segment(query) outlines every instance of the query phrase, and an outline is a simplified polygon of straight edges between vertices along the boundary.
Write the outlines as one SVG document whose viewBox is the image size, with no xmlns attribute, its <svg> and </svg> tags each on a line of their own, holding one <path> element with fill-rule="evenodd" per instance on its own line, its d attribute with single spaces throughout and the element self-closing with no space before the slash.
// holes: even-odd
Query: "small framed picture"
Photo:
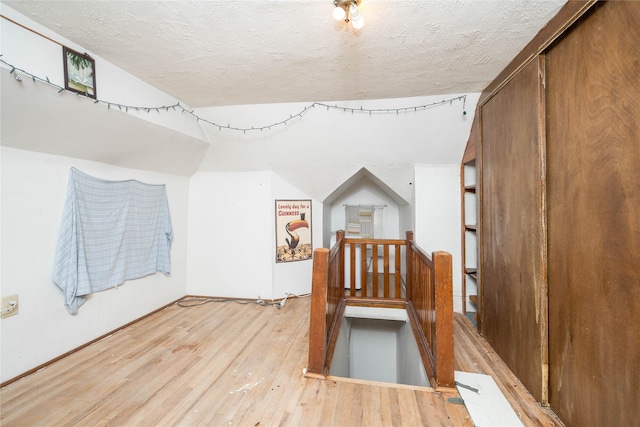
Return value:
<svg viewBox="0 0 640 427">
<path fill-rule="evenodd" d="M 79 53 L 63 46 L 63 57 L 64 69 L 65 89 L 96 99 L 96 88 L 95 61 L 89 55 Z"/>
<path fill-rule="evenodd" d="M 294 261 L 307 260 L 312 258 L 311 217 L 311 200 L 276 200 L 276 262 L 289 262 Z"/>
</svg>

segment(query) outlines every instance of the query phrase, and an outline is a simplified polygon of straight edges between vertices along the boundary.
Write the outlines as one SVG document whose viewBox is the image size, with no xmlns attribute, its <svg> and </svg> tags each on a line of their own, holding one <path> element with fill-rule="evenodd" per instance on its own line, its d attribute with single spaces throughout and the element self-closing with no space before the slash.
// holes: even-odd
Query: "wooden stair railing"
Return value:
<svg viewBox="0 0 640 427">
<path fill-rule="evenodd" d="M 364 305 L 380 307 L 399 307 L 407 310 L 414 334 L 428 378 L 433 386 L 453 386 L 453 313 L 452 290 L 452 264 L 451 255 L 445 252 L 433 252 L 431 258 L 413 242 L 413 233 L 408 231 L 406 240 L 380 239 L 345 239 L 344 231 L 338 231 L 336 243 L 332 249 L 319 248 L 314 251 L 310 324 L 308 373 L 323 376 L 328 373 L 342 318 L 346 305 Z M 369 244 L 372 249 L 372 283 L 368 283 L 367 264 L 362 260 L 361 275 L 362 289 L 356 293 L 355 278 L 355 245 L 362 245 L 360 253 L 365 253 Z M 383 247 L 382 291 L 379 292 L 377 253 L 379 245 Z M 394 247 L 395 256 L 393 273 L 389 267 L 390 247 Z M 345 291 L 345 264 L 350 263 L 349 285 Z M 405 266 L 401 266 L 400 255 L 402 247 L 406 248 Z M 350 245 L 350 258 L 345 258 L 345 245 Z M 406 284 L 405 297 L 400 292 L 402 284 Z M 372 285 L 370 294 L 367 290 L 367 284 Z M 407 270 L 402 281 L 402 269 Z M 393 293 L 390 286 L 393 274 Z"/>
<path fill-rule="evenodd" d="M 312 288 L 310 323 L 309 350 L 309 365 L 306 371 L 318 375 L 325 375 L 330 365 L 332 352 L 329 348 L 329 344 L 335 345 L 339 328 L 339 322 L 341 321 L 345 306 L 344 289 L 344 255 L 343 244 L 344 232 L 338 231 L 337 236 L 337 243 L 332 249 L 318 248 L 314 250 L 313 263 Z"/>
<path fill-rule="evenodd" d="M 454 355 L 453 322 L 452 269 L 452 257 L 449 253 L 442 251 L 433 252 L 430 258 L 413 240 L 413 232 L 407 232 L 407 310 L 427 374 L 434 386 L 452 387 L 454 383 Z"/>
</svg>

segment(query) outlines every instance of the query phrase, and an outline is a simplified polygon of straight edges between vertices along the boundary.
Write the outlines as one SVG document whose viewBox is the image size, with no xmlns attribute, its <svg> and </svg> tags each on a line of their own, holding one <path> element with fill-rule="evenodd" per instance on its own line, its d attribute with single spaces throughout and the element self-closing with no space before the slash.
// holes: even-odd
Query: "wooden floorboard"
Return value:
<svg viewBox="0 0 640 427">
<path fill-rule="evenodd" d="M 539 405 L 533 397 L 525 388 L 491 347 L 478 333 L 470 320 L 464 314 L 454 313 L 454 332 L 455 370 L 460 371 L 490 375 L 501 390 L 525 426 L 564 426 L 550 408 Z"/>
<path fill-rule="evenodd" d="M 3 388 L 0 392 L 0 426 L 201 426 L 361 426 L 472 426 L 464 405 L 452 403 L 449 398 L 459 396 L 454 389 L 435 390 L 417 387 L 398 387 L 381 383 L 307 378 L 302 374 L 308 359 L 309 298 L 288 299 L 283 309 L 262 305 L 215 302 L 188 308 L 173 305 L 103 339 Z M 508 377 L 493 366 L 493 356 L 482 355 L 484 342 L 456 321 L 456 352 L 462 351 L 458 342 L 471 353 L 456 361 L 456 368 L 462 367 L 473 372 L 493 369 L 500 380 Z M 536 425 L 560 425 L 548 423 L 549 412 L 517 393 L 511 392 L 512 380 L 508 378 L 505 393 L 519 413 Z"/>
</svg>

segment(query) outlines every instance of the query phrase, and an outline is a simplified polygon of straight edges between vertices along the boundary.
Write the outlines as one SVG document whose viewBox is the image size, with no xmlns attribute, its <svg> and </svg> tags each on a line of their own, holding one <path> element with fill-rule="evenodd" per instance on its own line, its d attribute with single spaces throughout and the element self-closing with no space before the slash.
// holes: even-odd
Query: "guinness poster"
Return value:
<svg viewBox="0 0 640 427">
<path fill-rule="evenodd" d="M 311 200 L 276 200 L 276 262 L 290 262 L 294 261 L 307 260 L 312 258 L 311 207 Z"/>
</svg>

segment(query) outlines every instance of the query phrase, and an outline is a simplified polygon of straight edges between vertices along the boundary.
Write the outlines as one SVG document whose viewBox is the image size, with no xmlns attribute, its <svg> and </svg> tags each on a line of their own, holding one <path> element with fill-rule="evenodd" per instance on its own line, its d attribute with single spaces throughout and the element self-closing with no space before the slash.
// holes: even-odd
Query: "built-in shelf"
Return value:
<svg viewBox="0 0 640 427">
<path fill-rule="evenodd" d="M 479 195 L 477 191 L 477 176 L 475 159 L 471 158 L 463 162 L 461 169 L 461 178 L 462 218 L 463 234 L 462 238 L 463 252 L 462 258 L 463 270 L 462 290 L 463 298 L 463 308 L 464 312 L 473 312 L 478 309 L 477 300 L 479 281 L 477 270 L 478 263 L 477 248 L 478 199 Z"/>
<path fill-rule="evenodd" d="M 465 271 L 466 274 L 477 280 L 477 269 L 475 268 L 466 268 Z"/>
</svg>

